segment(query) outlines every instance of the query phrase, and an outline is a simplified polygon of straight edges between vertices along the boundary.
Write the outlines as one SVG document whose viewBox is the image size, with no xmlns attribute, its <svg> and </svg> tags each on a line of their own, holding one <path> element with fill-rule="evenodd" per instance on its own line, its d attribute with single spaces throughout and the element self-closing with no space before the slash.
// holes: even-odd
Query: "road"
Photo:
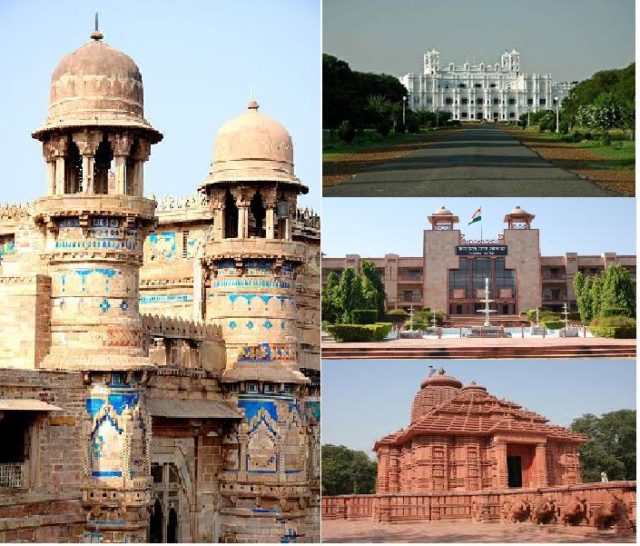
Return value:
<svg viewBox="0 0 640 546">
<path fill-rule="evenodd" d="M 542 196 L 604 197 L 617 195 L 548 162 L 495 125 L 468 125 L 438 142 L 427 144 L 422 148 L 397 159 L 375 166 L 338 185 L 324 189 L 324 197 L 441 196 Z"/>
</svg>

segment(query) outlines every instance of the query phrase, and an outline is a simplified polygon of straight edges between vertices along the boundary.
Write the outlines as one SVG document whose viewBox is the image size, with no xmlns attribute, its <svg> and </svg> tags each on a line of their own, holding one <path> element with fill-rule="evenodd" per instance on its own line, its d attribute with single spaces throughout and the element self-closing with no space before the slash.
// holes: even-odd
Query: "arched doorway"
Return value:
<svg viewBox="0 0 640 546">
<path fill-rule="evenodd" d="M 178 469 L 175 464 L 171 463 L 158 464 L 154 463 L 151 468 L 151 473 L 153 480 L 152 492 L 155 500 L 149 528 L 149 543 L 179 543 L 179 525 L 180 497 L 182 485 Z"/>
</svg>

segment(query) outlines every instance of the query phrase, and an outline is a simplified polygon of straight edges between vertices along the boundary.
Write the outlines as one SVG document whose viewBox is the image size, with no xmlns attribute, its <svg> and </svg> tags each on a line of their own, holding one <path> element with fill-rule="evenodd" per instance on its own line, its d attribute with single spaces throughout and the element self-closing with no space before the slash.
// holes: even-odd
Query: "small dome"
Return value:
<svg viewBox="0 0 640 546">
<path fill-rule="evenodd" d="M 484 394 L 488 393 L 487 389 L 483 386 L 476 383 L 476 382 L 472 381 L 470 384 L 462 388 L 462 392 L 476 392 Z"/>
<path fill-rule="evenodd" d="M 414 422 L 423 415 L 429 412 L 436 406 L 447 400 L 452 398 L 457 395 L 462 387 L 462 383 L 457 378 L 446 375 L 445 369 L 441 368 L 436 373 L 422 381 L 420 391 L 415 395 L 412 406 L 411 417 L 411 421 Z"/>
<path fill-rule="evenodd" d="M 525 215 L 529 215 L 531 214 L 524 209 L 523 209 L 519 206 L 517 206 L 508 214 L 513 215 L 520 215 L 518 216 Z"/>
<path fill-rule="evenodd" d="M 102 35 L 99 31 L 91 34 L 92 41 L 69 54 L 61 60 L 51 76 L 49 114 L 44 126 L 33 133 L 36 138 L 49 130 L 66 127 L 102 126 L 133 127 L 150 130 L 154 141 L 158 141 L 163 137 L 144 119 L 143 102 L 143 85 L 140 70 L 131 58 L 101 41 Z"/>
<path fill-rule="evenodd" d="M 204 185 L 219 183 L 261 181 L 270 181 L 293 184 L 300 187 L 300 191 L 307 193 L 307 189 L 294 174 L 293 149 L 291 137 L 284 126 L 272 118 L 259 112 L 259 106 L 255 101 L 251 101 L 246 112 L 225 123 L 217 133 L 214 148 L 214 154 L 211 171 Z"/>
<path fill-rule="evenodd" d="M 448 216 L 452 215 L 452 212 L 449 210 L 443 205 L 440 209 L 436 210 L 433 214 L 434 216 L 439 215 L 448 215 Z"/>
</svg>

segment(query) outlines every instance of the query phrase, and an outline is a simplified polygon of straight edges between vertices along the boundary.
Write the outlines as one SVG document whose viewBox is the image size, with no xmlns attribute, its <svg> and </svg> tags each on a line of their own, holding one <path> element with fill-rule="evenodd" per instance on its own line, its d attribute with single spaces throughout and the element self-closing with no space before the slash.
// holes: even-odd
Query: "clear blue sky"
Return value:
<svg viewBox="0 0 640 546">
<path fill-rule="evenodd" d="M 280 121 L 292 134 L 297 174 L 311 189 L 301 202 L 319 209 L 321 168 L 320 51 L 320 0 L 277 0 L 263 1 L 191 0 L 180 2 L 165 0 L 32 0 L 28 1 L 4 0 L 0 3 L 0 62 L 3 72 L 0 100 L 3 106 L 0 140 L 0 159 L 2 166 L 0 203 L 30 200 L 43 194 L 46 187 L 46 172 L 40 144 L 29 136 L 46 118 L 51 74 L 59 61 L 66 55 L 89 41 L 95 11 L 100 12 L 100 25 L 108 44 L 130 55 L 140 67 L 145 87 L 145 117 L 165 135 L 164 141 L 154 147 L 145 171 L 146 195 L 190 195 L 208 174 L 216 130 L 227 120 L 245 111 L 253 87 L 262 111 Z"/>
<path fill-rule="evenodd" d="M 344 361 L 324 360 L 323 365 L 322 388 L 322 443 L 343 445 L 370 453 L 375 440 L 408 425 L 412 401 L 423 379 L 428 376 L 428 365 L 443 366 L 448 374 L 459 378 L 465 386 L 473 380 L 486 387 L 491 394 L 510 400 L 547 417 L 554 424 L 569 426 L 573 419 L 587 413 L 599 414 L 620 409 L 634 409 L 636 405 L 635 360 L 589 360 L 445 361 L 439 362 L 415 360 L 374 361 Z"/>
<path fill-rule="evenodd" d="M 402 256 L 422 256 L 423 232 L 429 225 L 427 217 L 443 205 L 460 217 L 459 229 L 470 239 L 477 239 L 480 235 L 479 222 L 469 227 L 468 222 L 474 212 L 482 206 L 483 238 L 495 238 L 504 228 L 503 217 L 517 205 L 536 215 L 532 227 L 540 229 L 542 255 L 561 255 L 567 252 L 598 255 L 606 251 L 627 254 L 636 254 L 635 199 L 627 198 L 440 198 L 325 198 L 323 204 L 323 226 L 322 241 L 323 253 L 328 257 L 343 257 L 346 253 L 359 254 L 364 257 L 381 257 L 388 253 L 396 253 Z"/>
<path fill-rule="evenodd" d="M 634 38 L 635 24 L 633 0 L 371 0 L 323 0 L 323 50 L 349 62 L 354 69 L 400 75 L 422 69 L 422 53 L 434 46 L 441 54 L 441 64 L 481 61 L 495 63 L 506 49 L 517 48 L 521 54 L 521 65 L 525 73 L 550 73 L 558 81 L 583 80 L 599 70 L 626 66 L 635 60 Z"/>
</svg>

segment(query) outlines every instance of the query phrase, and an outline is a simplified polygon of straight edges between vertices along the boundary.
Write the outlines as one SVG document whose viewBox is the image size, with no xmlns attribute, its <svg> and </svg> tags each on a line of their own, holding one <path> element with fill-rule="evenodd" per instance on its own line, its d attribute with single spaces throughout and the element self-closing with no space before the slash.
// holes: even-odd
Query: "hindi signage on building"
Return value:
<svg viewBox="0 0 640 546">
<path fill-rule="evenodd" d="M 507 255 L 507 245 L 465 245 L 456 247 L 456 255 L 461 256 L 503 256 Z"/>
</svg>

